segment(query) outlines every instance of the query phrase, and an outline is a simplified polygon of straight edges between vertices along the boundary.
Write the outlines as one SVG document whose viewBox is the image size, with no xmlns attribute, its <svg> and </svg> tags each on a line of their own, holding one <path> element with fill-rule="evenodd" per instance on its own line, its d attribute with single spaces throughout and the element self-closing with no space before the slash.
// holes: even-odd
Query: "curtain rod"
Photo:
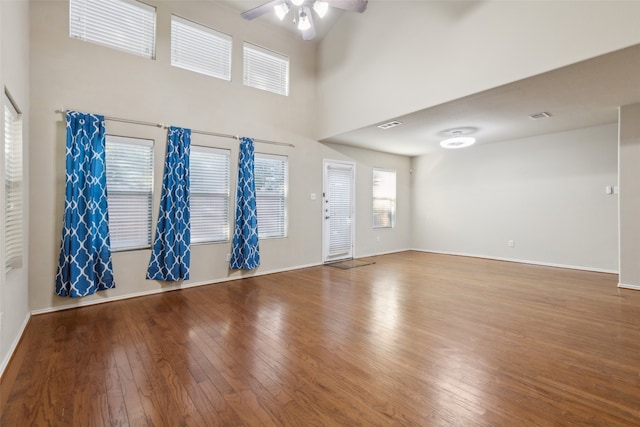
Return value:
<svg viewBox="0 0 640 427">
<path fill-rule="evenodd" d="M 134 124 L 145 126 L 155 127 L 167 129 L 170 127 L 162 123 L 157 123 L 114 117 L 108 116 L 104 116 L 104 120 Z M 234 139 L 239 141 L 240 137 L 236 135 L 227 134 L 191 129 L 191 133 Z M 253 139 L 255 142 L 267 144 L 283 146 L 295 148 L 295 145 L 288 143 L 259 139 Z M 62 108 L 55 111 L 58 113 L 65 113 L 71 110 L 66 109 Z"/>
</svg>

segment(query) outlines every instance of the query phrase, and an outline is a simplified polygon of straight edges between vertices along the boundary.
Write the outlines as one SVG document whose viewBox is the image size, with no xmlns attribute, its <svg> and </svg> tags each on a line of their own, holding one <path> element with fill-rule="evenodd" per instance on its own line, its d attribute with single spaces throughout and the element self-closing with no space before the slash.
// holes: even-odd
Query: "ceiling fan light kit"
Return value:
<svg viewBox="0 0 640 427">
<path fill-rule="evenodd" d="M 313 5 L 314 10 L 320 18 L 324 18 L 328 12 L 329 4 L 325 1 L 320 0 L 316 0 Z"/>
<path fill-rule="evenodd" d="M 314 11 L 317 17 L 321 19 L 327 15 L 330 6 L 336 8 L 354 12 L 361 13 L 365 11 L 369 0 L 273 0 L 246 11 L 241 14 L 244 19 L 251 20 L 261 16 L 273 10 L 279 20 L 283 21 L 291 9 L 295 9 L 293 16 L 293 22 L 301 32 L 304 40 L 310 40 L 314 38 L 316 34 L 311 9 Z"/>
<path fill-rule="evenodd" d="M 308 9 L 305 7 L 299 9 L 298 14 L 298 29 L 303 32 L 309 30 L 311 27 L 310 18 L 308 13 Z"/>
<path fill-rule="evenodd" d="M 287 3 L 283 2 L 274 6 L 274 10 L 276 14 L 277 17 L 282 21 L 284 18 L 288 13 L 290 9 Z"/>
</svg>

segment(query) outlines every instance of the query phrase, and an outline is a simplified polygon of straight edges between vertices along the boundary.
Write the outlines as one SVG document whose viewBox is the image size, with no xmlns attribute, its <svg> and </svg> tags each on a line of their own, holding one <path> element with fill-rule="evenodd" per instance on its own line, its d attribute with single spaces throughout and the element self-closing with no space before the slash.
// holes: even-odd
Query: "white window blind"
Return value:
<svg viewBox="0 0 640 427">
<path fill-rule="evenodd" d="M 329 221 L 330 233 L 328 255 L 334 257 L 347 256 L 352 253 L 353 218 L 353 166 L 346 167 L 329 167 L 328 172 L 328 183 L 330 199 L 329 206 Z"/>
<path fill-rule="evenodd" d="M 106 161 L 109 227 L 111 246 L 113 251 L 144 248 L 150 247 L 151 241 L 152 208 L 153 192 L 153 140 L 106 135 Z"/>
<path fill-rule="evenodd" d="M 396 192 L 396 172 L 392 171 L 374 168 L 373 171 L 373 228 L 393 228 L 395 224 Z"/>
<path fill-rule="evenodd" d="M 22 266 L 23 241 L 23 175 L 22 118 L 9 99 L 5 99 L 4 112 L 4 132 L 5 138 L 4 142 L 5 160 L 5 222 L 4 226 L 5 236 L 5 264 L 7 271 Z"/>
<path fill-rule="evenodd" d="M 148 58 L 155 58 L 156 8 L 135 0 L 70 0 L 69 33 L 71 37 L 92 42 L 130 53 Z"/>
<path fill-rule="evenodd" d="M 231 77 L 231 60 L 232 38 L 228 35 L 199 24 L 172 15 L 171 20 L 171 65 L 195 72 L 230 81 Z"/>
<path fill-rule="evenodd" d="M 280 156 L 255 153 L 254 175 L 256 194 L 256 206 L 258 223 L 259 239 L 287 237 L 287 212 L 288 170 L 288 160 L 286 156 Z"/>
<path fill-rule="evenodd" d="M 230 171 L 230 150 L 225 150 L 199 146 L 191 146 L 190 163 L 190 209 L 191 243 L 218 242 L 229 242 L 229 203 Z"/>
<path fill-rule="evenodd" d="M 244 45 L 244 70 L 243 77 L 245 85 L 283 95 L 288 97 L 289 91 L 289 58 L 285 56 L 259 47 L 245 42 Z"/>
</svg>

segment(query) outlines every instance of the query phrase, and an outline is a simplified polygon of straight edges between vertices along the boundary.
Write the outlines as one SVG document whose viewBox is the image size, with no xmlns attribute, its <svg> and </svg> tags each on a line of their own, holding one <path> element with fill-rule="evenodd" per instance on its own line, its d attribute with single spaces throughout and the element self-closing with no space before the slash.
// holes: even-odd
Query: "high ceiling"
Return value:
<svg viewBox="0 0 640 427">
<path fill-rule="evenodd" d="M 438 142 L 450 135 L 445 131 L 460 128 L 472 128 L 479 145 L 617 122 L 617 106 L 640 102 L 640 44 L 612 53 L 436 106 L 397 117 L 391 117 L 382 122 L 334 136 L 323 141 L 351 145 L 381 151 L 411 156 L 427 154 L 441 149 Z M 330 29 L 343 12 L 333 8 L 327 18 L 318 25 L 318 41 Z M 240 12 L 264 4 L 264 0 L 225 0 Z M 290 21 L 281 22 L 274 16 L 264 16 L 259 19 L 293 32 L 298 32 Z M 376 125 L 393 120 L 401 121 L 402 125 L 385 130 L 379 129 Z M 552 117 L 533 121 L 528 115 L 547 111 Z"/>
<path fill-rule="evenodd" d="M 306 43 L 318 43 L 327 33 L 333 24 L 337 21 L 344 11 L 336 8 L 330 8 L 326 16 L 322 19 L 314 18 L 314 22 L 316 31 L 316 37 Z M 274 13 L 267 14 L 255 19 L 258 21 L 268 23 L 299 36 L 300 32 L 297 28 L 292 19 L 293 14 L 290 12 L 281 22 Z M 222 0 L 240 13 L 254 8 L 263 4 L 267 3 L 272 0 Z"/>
</svg>

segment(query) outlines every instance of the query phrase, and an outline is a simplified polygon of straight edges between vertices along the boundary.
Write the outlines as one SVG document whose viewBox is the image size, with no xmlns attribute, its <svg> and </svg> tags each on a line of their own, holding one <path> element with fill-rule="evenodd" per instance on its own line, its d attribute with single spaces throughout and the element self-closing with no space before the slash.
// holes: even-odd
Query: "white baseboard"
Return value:
<svg viewBox="0 0 640 427">
<path fill-rule="evenodd" d="M 149 295 L 180 289 L 174 285 L 170 285 L 162 288 L 139 292 L 125 294 L 117 296 L 105 297 L 98 300 L 87 300 L 73 299 L 74 303 L 34 310 L 30 311 L 32 315 L 36 315 L 65 310 L 89 306 L 99 304 Z"/>
<path fill-rule="evenodd" d="M 318 266 L 323 264 L 319 262 L 317 263 L 313 263 L 278 269 L 275 269 L 261 272 L 257 272 L 253 274 L 250 272 L 245 273 L 241 273 L 236 276 L 206 281 L 182 284 L 181 286 L 178 286 L 174 289 L 183 289 L 210 284 L 220 283 L 225 282 L 243 279 L 253 277 L 266 275 L 284 272 L 297 270 L 306 268 Z"/>
<path fill-rule="evenodd" d="M 389 251 L 381 252 L 377 252 L 365 254 L 357 254 L 357 258 L 371 257 L 376 256 L 391 254 L 409 251 L 413 249 L 406 248 L 408 249 L 401 249 Z"/>
<path fill-rule="evenodd" d="M 640 285 L 634 285 L 628 284 L 618 283 L 618 287 L 621 288 L 635 290 L 639 290 L 640 292 Z"/>
<path fill-rule="evenodd" d="M 175 290 L 226 282 L 245 278 L 278 273 L 322 265 L 321 261 L 319 262 L 253 273 L 241 273 L 235 276 L 197 282 L 182 283 L 166 286 L 161 288 L 98 299 L 89 301 L 77 300 L 73 303 L 54 307 L 49 307 L 31 311 L 31 315 L 37 315 L 52 312 L 88 306 L 143 296 L 156 294 Z M 439 251 L 414 248 L 408 248 L 389 251 L 358 254 L 358 258 L 368 257 L 391 254 L 403 252 L 411 250 L 421 252 L 489 259 L 553 267 L 599 272 L 617 274 L 619 271 L 588 267 L 559 264 L 509 258 L 493 257 L 484 255 Z M 620 284 L 619 287 L 634 289 L 640 289 L 640 287 L 634 287 L 634 285 L 626 285 Z"/>
<path fill-rule="evenodd" d="M 7 366 L 12 357 L 23 334 L 31 316 L 28 312 L 27 315 L 21 326 L 17 335 L 9 349 L 9 350 L 5 357 L 2 361 L 0 365 L 0 377 L 1 379 Z"/>
<path fill-rule="evenodd" d="M 30 311 L 32 315 L 36 315 L 65 310 L 116 301 L 167 292 L 176 290 L 226 282 L 252 277 L 265 275 L 301 269 L 321 265 L 321 263 L 308 264 L 285 268 L 258 272 L 251 274 L 241 273 L 236 276 L 197 282 L 180 283 L 166 286 L 161 288 L 115 296 L 107 297 L 101 299 L 84 301 L 76 299 L 73 304 L 69 304 Z"/>
<path fill-rule="evenodd" d="M 577 270 L 597 272 L 613 274 L 617 274 L 620 273 L 616 270 L 603 269 L 592 267 L 568 265 L 565 264 L 551 263 L 536 261 L 509 258 L 495 257 L 486 255 L 482 255 L 462 253 L 439 251 L 415 248 L 410 250 L 422 252 L 433 253 L 447 255 L 463 256 L 468 257 L 489 259 L 501 261 L 512 262 L 527 264 L 561 268 Z"/>
</svg>

